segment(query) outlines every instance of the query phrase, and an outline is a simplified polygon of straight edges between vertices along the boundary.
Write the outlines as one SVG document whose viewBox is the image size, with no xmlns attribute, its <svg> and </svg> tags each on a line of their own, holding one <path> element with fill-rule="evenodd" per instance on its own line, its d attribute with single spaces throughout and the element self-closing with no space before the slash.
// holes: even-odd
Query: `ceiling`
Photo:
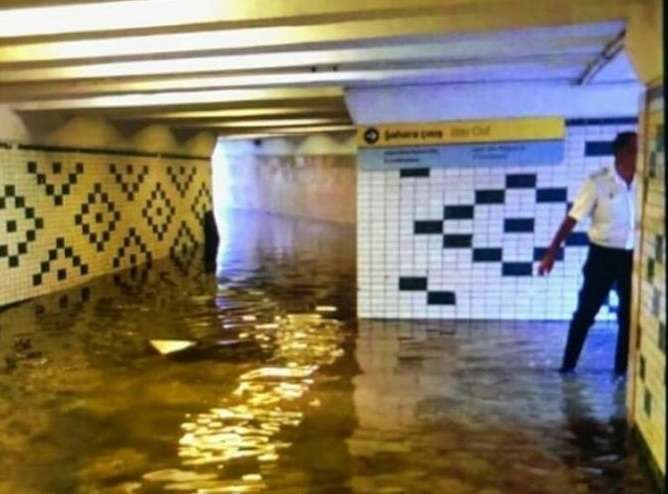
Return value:
<svg viewBox="0 0 668 494">
<path fill-rule="evenodd" d="M 134 0 L 97 2 L 8 0 L 0 8 L 0 101 L 29 118 L 55 112 L 61 116 L 99 114 L 117 122 L 164 123 L 176 129 L 210 129 L 223 136 L 266 136 L 349 130 L 352 123 L 342 97 L 346 87 L 410 84 L 528 81 L 549 81 L 566 84 L 593 84 L 636 80 L 623 48 L 624 32 L 623 12 L 614 9 L 621 2 L 588 0 L 577 2 L 587 23 L 565 8 L 556 15 L 547 0 L 520 1 L 428 0 L 339 0 L 332 2 L 309 0 L 262 1 L 172 0 Z"/>
</svg>

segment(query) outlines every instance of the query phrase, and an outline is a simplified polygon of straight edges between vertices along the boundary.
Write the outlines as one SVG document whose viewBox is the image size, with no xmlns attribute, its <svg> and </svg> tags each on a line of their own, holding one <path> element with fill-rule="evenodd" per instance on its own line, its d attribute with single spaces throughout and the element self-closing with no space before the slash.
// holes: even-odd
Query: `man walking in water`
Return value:
<svg viewBox="0 0 668 494">
<path fill-rule="evenodd" d="M 585 217 L 591 217 L 591 225 L 588 232 L 590 244 L 588 255 L 583 268 L 584 282 L 579 294 L 578 304 L 572 318 L 560 372 L 567 373 L 574 370 L 581 352 L 588 331 L 611 288 L 615 285 L 619 300 L 617 316 L 619 329 L 617 339 L 614 370 L 617 376 L 626 375 L 628 355 L 634 230 L 634 191 L 633 180 L 636 168 L 637 136 L 636 132 L 623 132 L 618 134 L 613 143 L 615 163 L 593 174 L 586 180 L 566 217 L 554 237 L 538 268 L 539 275 L 550 274 L 559 249 L 578 221 Z"/>
</svg>

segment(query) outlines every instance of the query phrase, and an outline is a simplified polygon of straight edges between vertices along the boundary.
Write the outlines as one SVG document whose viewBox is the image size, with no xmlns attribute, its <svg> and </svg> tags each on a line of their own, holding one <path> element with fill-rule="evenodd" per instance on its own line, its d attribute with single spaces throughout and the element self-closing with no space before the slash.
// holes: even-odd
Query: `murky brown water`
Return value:
<svg viewBox="0 0 668 494">
<path fill-rule="evenodd" d="M 0 313 L 0 493 L 329 493 L 442 493 L 447 494 L 650 493 L 655 491 L 628 440 L 625 428 L 623 384 L 612 380 L 610 366 L 614 333 L 608 327 L 593 330 L 578 377 L 564 379 L 555 373 L 565 338 L 564 324 L 355 322 L 354 317 L 354 229 L 245 214 L 230 222 L 223 234 L 220 278 L 202 272 L 198 258 L 158 263 L 153 268 L 100 279 L 85 287 L 30 301 Z M 160 356 L 148 343 L 152 339 L 196 340 L 198 345 L 174 357 Z"/>
</svg>

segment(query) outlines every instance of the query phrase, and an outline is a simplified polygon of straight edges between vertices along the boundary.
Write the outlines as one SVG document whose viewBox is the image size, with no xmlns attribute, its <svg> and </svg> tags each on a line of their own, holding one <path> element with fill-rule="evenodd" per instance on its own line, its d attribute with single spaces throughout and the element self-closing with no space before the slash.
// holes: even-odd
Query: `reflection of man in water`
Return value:
<svg viewBox="0 0 668 494">
<path fill-rule="evenodd" d="M 583 268 L 584 282 L 580 292 L 577 308 L 571 321 L 561 372 L 570 372 L 575 368 L 588 331 L 611 288 L 615 285 L 619 300 L 617 317 L 619 326 L 614 368 L 617 375 L 624 375 L 627 370 L 634 224 L 634 194 L 633 179 L 636 167 L 637 137 L 636 132 L 624 132 L 617 135 L 613 143 L 615 163 L 595 173 L 586 180 L 567 216 L 562 223 L 538 268 L 540 275 L 548 274 L 552 268 L 561 245 L 571 232 L 578 221 L 585 217 L 591 217 L 591 226 L 588 232 L 590 246 L 587 259 Z"/>
</svg>

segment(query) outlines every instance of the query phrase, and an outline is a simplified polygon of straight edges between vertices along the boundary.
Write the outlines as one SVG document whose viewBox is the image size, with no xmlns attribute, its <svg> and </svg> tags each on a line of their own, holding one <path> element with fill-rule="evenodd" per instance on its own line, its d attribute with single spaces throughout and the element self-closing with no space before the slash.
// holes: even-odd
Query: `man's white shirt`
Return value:
<svg viewBox="0 0 668 494">
<path fill-rule="evenodd" d="M 634 220 L 635 180 L 629 185 L 620 177 L 613 164 L 600 170 L 592 175 L 585 181 L 567 215 L 578 221 L 586 217 L 591 216 L 591 225 L 588 231 L 589 240 L 599 246 L 629 250 L 633 249 L 634 235 Z"/>
</svg>

